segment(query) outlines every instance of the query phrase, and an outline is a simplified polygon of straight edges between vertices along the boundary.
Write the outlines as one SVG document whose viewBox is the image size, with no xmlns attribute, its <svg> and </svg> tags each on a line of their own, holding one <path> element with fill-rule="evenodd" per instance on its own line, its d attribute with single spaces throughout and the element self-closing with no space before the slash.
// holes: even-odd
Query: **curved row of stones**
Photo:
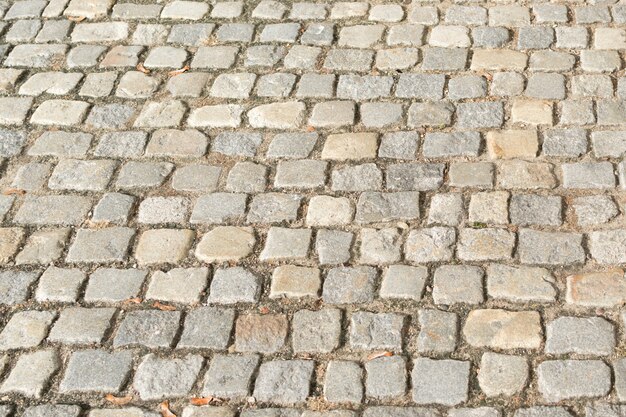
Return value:
<svg viewBox="0 0 626 417">
<path fill-rule="evenodd" d="M 626 4 L 618 1 L 506 2 L 416 0 L 412 2 L 168 1 L 161 3 L 103 0 L 0 0 L 0 359 L 0 417 L 148 417 L 172 415 L 159 404 L 166 399 L 175 415 L 187 417 L 626 417 L 626 216 L 626 77 L 624 71 Z"/>
</svg>

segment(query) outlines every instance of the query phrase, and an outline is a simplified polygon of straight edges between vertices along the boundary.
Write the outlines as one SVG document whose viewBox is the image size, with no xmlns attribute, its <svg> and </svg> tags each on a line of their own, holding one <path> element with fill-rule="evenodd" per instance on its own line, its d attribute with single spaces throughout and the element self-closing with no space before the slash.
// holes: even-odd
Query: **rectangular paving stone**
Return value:
<svg viewBox="0 0 626 417">
<path fill-rule="evenodd" d="M 212 358 L 210 366 L 205 377 L 202 392 L 205 397 L 209 395 L 221 398 L 238 399 L 246 397 L 250 392 L 251 381 L 254 373 L 258 366 L 259 360 L 258 355 L 217 355 Z"/>
<path fill-rule="evenodd" d="M 181 313 L 177 311 L 143 310 L 129 312 L 124 316 L 113 341 L 113 346 L 143 346 L 155 348 L 160 347 L 171 347 L 175 336 L 179 327 Z"/>
<path fill-rule="evenodd" d="M 292 405 L 299 404 L 304 402 L 309 393 L 309 386 L 313 373 L 314 364 L 312 361 L 300 360 L 274 360 L 262 364 L 260 368 L 253 395 L 260 400 L 285 405 Z"/>
<path fill-rule="evenodd" d="M 126 381 L 130 374 L 132 365 L 132 353 L 128 351 L 108 352 L 103 350 L 91 349 L 74 352 L 69 359 L 65 373 L 60 385 L 59 391 L 66 394 L 75 393 L 87 393 L 91 392 L 106 393 L 119 393 L 122 389 Z"/>
<path fill-rule="evenodd" d="M 200 307 L 194 309 L 188 313 L 185 319 L 181 336 L 177 346 L 180 348 L 195 348 L 224 349 L 229 345 L 235 316 L 235 310 L 212 307 Z"/>
<path fill-rule="evenodd" d="M 605 395 L 611 389 L 610 374 L 610 368 L 604 362 L 596 360 L 550 360 L 541 363 L 537 368 L 538 376 L 538 390 L 542 394 L 543 398 L 549 402 L 555 402 L 566 399 L 597 397 Z M 580 378 L 588 378 L 588 384 L 577 384 L 572 382 Z"/>
<path fill-rule="evenodd" d="M 133 387 L 138 393 L 141 399 L 146 400 L 153 400 L 165 398 L 171 398 L 182 397 L 188 394 L 194 384 L 203 365 L 204 359 L 200 356 L 191 354 L 181 358 L 166 359 L 160 358 L 153 354 L 149 354 L 144 356 L 135 373 L 133 381 Z"/>
<path fill-rule="evenodd" d="M 171 413 L 183 417 L 522 417 L 622 416 L 626 397 L 623 349 L 626 247 L 621 193 L 626 187 L 626 82 L 622 52 L 626 45 L 626 5 L 618 1 L 522 2 L 240 1 L 0 0 L 0 222 L 0 392 L 0 417 L 155 417 Z"/>
<path fill-rule="evenodd" d="M 100 229 L 78 229 L 76 237 L 67 254 L 66 261 L 72 263 L 108 263 L 122 261 L 126 259 L 131 239 L 135 234 L 135 230 L 130 228 L 122 227 L 111 227 Z"/>
<path fill-rule="evenodd" d="M 15 221 L 20 224 L 39 225 L 71 225 L 76 226 L 81 224 L 86 218 L 87 214 L 91 208 L 91 202 L 87 197 L 64 195 L 32 196 L 27 196 L 15 215 Z"/>
<path fill-rule="evenodd" d="M 99 268 L 90 275 L 85 291 L 84 298 L 85 302 L 97 302 L 112 303 L 121 302 L 133 298 L 137 296 L 147 275 L 147 271 L 138 269 Z"/>
<path fill-rule="evenodd" d="M 470 363 L 466 361 L 448 360 L 435 360 L 427 358 L 415 358 L 412 373 L 412 379 L 414 383 L 412 390 L 412 397 L 414 402 L 418 404 L 439 404 L 451 406 L 465 402 L 468 396 Z"/>
<path fill-rule="evenodd" d="M 0 392 L 5 394 L 14 393 L 33 398 L 41 398 L 50 381 L 51 377 L 60 365 L 60 361 L 57 352 L 53 350 L 40 350 L 35 352 L 25 353 L 20 356 L 15 366 L 4 382 L 0 386 Z"/>
</svg>

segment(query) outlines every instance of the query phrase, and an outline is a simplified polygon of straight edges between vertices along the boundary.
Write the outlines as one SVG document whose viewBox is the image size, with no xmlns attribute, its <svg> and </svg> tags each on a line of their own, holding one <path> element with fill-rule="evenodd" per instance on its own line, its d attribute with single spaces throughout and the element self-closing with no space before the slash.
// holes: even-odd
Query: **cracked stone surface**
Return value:
<svg viewBox="0 0 626 417">
<path fill-rule="evenodd" d="M 0 0 L 0 417 L 171 417 L 162 402 L 180 417 L 626 417 L 626 0 Z"/>
</svg>

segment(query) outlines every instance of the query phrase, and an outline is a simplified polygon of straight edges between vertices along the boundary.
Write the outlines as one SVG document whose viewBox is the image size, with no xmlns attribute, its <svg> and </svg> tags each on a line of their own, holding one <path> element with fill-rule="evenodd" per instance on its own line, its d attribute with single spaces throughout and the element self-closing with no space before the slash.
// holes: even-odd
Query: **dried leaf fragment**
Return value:
<svg viewBox="0 0 626 417">
<path fill-rule="evenodd" d="M 67 19 L 74 22 L 81 22 L 87 18 L 84 16 L 67 16 Z"/>
<path fill-rule="evenodd" d="M 183 68 L 176 70 L 175 70 L 168 72 L 168 76 L 171 77 L 179 75 L 189 70 L 190 69 L 189 65 L 185 65 Z"/>
<path fill-rule="evenodd" d="M 157 301 L 153 303 L 153 307 L 163 311 L 175 311 L 176 309 L 176 307 L 161 303 Z"/>
<path fill-rule="evenodd" d="M 115 396 L 111 394 L 107 394 L 105 397 L 105 400 L 115 405 L 125 405 L 132 401 L 133 397 L 129 395 L 127 396 L 121 397 Z"/>
<path fill-rule="evenodd" d="M 368 361 L 371 360 L 381 357 L 389 357 L 393 356 L 393 353 L 388 351 L 384 351 L 380 352 L 375 352 L 369 355 L 368 355 L 367 359 Z"/>
<path fill-rule="evenodd" d="M 162 417 L 178 417 L 170 410 L 169 406 L 169 402 L 167 400 L 162 402 L 159 406 L 159 407 Z"/>
<path fill-rule="evenodd" d="M 26 193 L 26 191 L 21 189 L 15 188 L 8 188 L 4 190 L 2 194 L 5 195 L 22 195 Z"/>
<path fill-rule="evenodd" d="M 142 63 L 138 63 L 140 64 L 137 64 L 136 69 L 141 72 L 145 74 L 149 74 L 150 72 L 150 70 L 146 69 Z"/>
<path fill-rule="evenodd" d="M 219 404 L 223 402 L 223 400 L 211 396 L 207 396 L 205 397 L 194 397 L 190 399 L 190 403 L 193 405 L 200 406 L 212 404 Z"/>
<path fill-rule="evenodd" d="M 197 406 L 208 405 L 211 401 L 214 398 L 212 397 L 194 397 L 190 399 L 190 403 L 193 405 Z"/>
</svg>

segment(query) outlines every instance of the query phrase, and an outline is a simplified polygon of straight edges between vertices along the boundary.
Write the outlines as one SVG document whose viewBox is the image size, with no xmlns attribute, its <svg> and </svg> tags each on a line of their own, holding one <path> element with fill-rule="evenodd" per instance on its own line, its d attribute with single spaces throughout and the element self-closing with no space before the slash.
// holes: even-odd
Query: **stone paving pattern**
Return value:
<svg viewBox="0 0 626 417">
<path fill-rule="evenodd" d="M 263 1 L 21 0 L 0 2 L 0 417 L 223 417 L 626 417 L 626 158 L 626 3 L 608 0 L 518 1 L 291 2 Z"/>
</svg>

